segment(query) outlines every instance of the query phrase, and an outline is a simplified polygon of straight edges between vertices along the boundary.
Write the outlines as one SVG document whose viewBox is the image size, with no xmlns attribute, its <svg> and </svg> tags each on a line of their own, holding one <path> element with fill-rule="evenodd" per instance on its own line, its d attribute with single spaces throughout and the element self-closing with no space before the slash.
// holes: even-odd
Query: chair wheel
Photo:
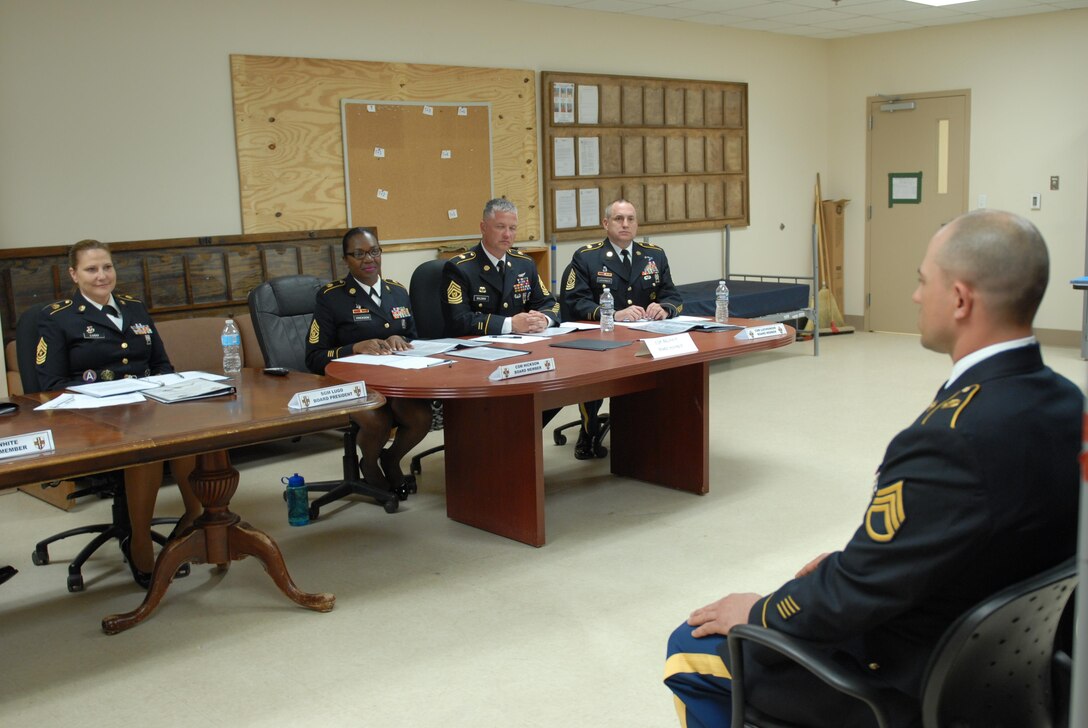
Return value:
<svg viewBox="0 0 1088 728">
<path fill-rule="evenodd" d="M 394 513 L 398 510 L 399 506 L 400 500 L 399 496 L 395 498 L 391 498 L 382 504 L 385 511 L 390 514 Z"/>
<path fill-rule="evenodd" d="M 561 446 L 566 444 L 567 440 L 566 436 L 557 430 L 553 432 L 554 445 Z"/>
<path fill-rule="evenodd" d="M 189 576 L 191 572 L 191 568 L 189 563 L 184 563 L 179 567 L 175 573 L 174 578 L 181 578 Z"/>
<path fill-rule="evenodd" d="M 410 464 L 410 472 L 416 475 L 421 474 L 422 469 L 421 465 L 421 461 L 417 458 L 413 458 Z"/>
<path fill-rule="evenodd" d="M 84 582 L 81 574 L 70 574 L 67 579 L 67 587 L 68 591 L 73 593 L 82 592 L 84 589 Z"/>
<path fill-rule="evenodd" d="M 603 458 L 607 456 L 608 452 L 608 448 L 600 445 L 594 445 L 594 451 L 596 458 Z"/>
<path fill-rule="evenodd" d="M 311 505 L 308 512 L 309 518 L 311 522 L 318 520 L 320 508 L 314 505 Z"/>
<path fill-rule="evenodd" d="M 36 565 L 40 566 L 49 564 L 50 562 L 47 548 L 42 548 L 40 549 L 36 549 L 32 554 L 32 562 Z"/>
</svg>

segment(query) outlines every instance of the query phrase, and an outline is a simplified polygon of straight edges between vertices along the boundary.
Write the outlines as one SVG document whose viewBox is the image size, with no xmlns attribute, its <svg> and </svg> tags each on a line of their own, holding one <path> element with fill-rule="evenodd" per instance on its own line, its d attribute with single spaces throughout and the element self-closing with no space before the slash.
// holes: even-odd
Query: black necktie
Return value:
<svg viewBox="0 0 1088 728">
<path fill-rule="evenodd" d="M 505 268 L 505 264 L 504 260 L 499 260 L 496 264 L 496 268 L 499 274 L 500 278 L 504 279 Z"/>
<path fill-rule="evenodd" d="M 380 297 L 377 287 L 371 287 L 369 291 L 370 298 L 379 310 L 381 306 Z"/>
<path fill-rule="evenodd" d="M 107 304 L 103 306 L 102 310 L 109 316 L 120 317 L 118 311 L 112 306 Z"/>
<path fill-rule="evenodd" d="M 627 249 L 621 250 L 621 256 L 624 267 L 627 274 L 630 274 L 631 268 L 631 262 L 629 252 Z"/>
</svg>

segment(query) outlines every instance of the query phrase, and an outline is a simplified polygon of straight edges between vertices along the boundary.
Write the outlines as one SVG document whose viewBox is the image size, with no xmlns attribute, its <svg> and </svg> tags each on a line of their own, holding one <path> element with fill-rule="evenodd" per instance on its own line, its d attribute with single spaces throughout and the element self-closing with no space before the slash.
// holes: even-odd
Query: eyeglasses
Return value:
<svg viewBox="0 0 1088 728">
<path fill-rule="evenodd" d="M 377 260 L 382 255 L 382 249 L 379 247 L 374 247 L 367 251 L 359 250 L 355 250 L 345 254 L 358 260 L 362 260 L 369 257 L 372 260 Z"/>
</svg>

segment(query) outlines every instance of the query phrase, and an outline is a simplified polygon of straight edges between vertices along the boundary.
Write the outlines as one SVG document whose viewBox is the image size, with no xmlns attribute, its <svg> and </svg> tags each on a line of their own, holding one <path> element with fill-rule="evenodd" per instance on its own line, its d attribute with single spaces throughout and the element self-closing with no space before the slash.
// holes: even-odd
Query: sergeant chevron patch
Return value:
<svg viewBox="0 0 1088 728">
<path fill-rule="evenodd" d="M 463 303 L 463 294 L 459 284 L 454 281 L 451 281 L 446 292 L 448 304 L 459 304 Z"/>
<path fill-rule="evenodd" d="M 865 527 L 867 533 L 874 542 L 885 543 L 892 540 L 906 518 L 903 495 L 904 480 L 876 491 L 865 517 Z"/>
<path fill-rule="evenodd" d="M 320 334 L 320 328 L 315 318 L 315 320 L 312 323 L 310 329 L 308 339 L 308 343 L 312 344 L 316 344 L 319 342 Z"/>
</svg>

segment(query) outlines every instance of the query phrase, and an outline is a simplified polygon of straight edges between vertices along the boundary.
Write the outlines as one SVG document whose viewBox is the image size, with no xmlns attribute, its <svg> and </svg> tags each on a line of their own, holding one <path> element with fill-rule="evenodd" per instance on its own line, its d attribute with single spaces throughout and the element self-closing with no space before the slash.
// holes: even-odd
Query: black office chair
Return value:
<svg viewBox="0 0 1088 728">
<path fill-rule="evenodd" d="M 570 309 L 564 294 L 566 283 L 573 270 L 573 263 L 569 263 L 565 268 L 561 277 L 558 281 L 558 286 L 560 290 L 556 292 L 558 296 L 560 305 L 560 321 L 573 321 L 578 319 Z M 593 443 L 595 457 L 600 458 L 606 457 L 608 450 L 602 444 L 610 429 L 610 415 L 606 413 L 598 416 L 599 428 Z M 556 446 L 566 445 L 567 439 L 562 431 L 574 428 L 580 428 L 581 420 L 579 419 L 559 426 L 553 429 L 553 440 Z"/>
<path fill-rule="evenodd" d="M 446 334 L 442 303 L 442 273 L 445 262 L 442 258 L 424 262 L 414 270 L 410 280 L 409 293 L 413 316 L 419 338 L 424 339 L 443 338 Z M 445 450 L 443 445 L 425 450 L 412 457 L 410 464 L 410 472 L 419 475 L 422 471 L 421 459 L 428 455 Z M 443 428 L 443 415 L 442 402 L 433 399 L 431 432 Z"/>
<path fill-rule="evenodd" d="M 81 571 L 84 564 L 94 552 L 111 539 L 116 539 L 119 545 L 132 536 L 132 530 L 129 518 L 123 471 L 119 470 L 76 479 L 77 489 L 65 496 L 69 501 L 88 495 L 97 495 L 102 498 L 112 498 L 111 522 L 73 528 L 54 535 L 37 543 L 31 558 L 35 566 L 50 564 L 49 545 L 72 536 L 88 534 L 97 534 L 68 564 L 67 588 L 71 592 L 84 591 L 84 581 Z M 21 315 L 16 326 L 16 351 L 23 393 L 33 393 L 43 391 L 37 375 L 36 349 L 39 338 L 38 321 L 42 305 L 35 305 Z M 152 520 L 152 525 L 177 525 L 177 518 L 157 518 Z M 153 530 L 150 534 L 156 543 L 164 545 L 169 538 Z M 185 576 L 190 572 L 186 564 L 178 570 L 177 576 Z M 42 483 L 42 488 L 56 487 L 59 482 Z"/>
<path fill-rule="evenodd" d="M 1075 558 L 1070 558 L 1061 564 L 998 592 L 967 611 L 947 629 L 935 648 L 924 675 L 920 700 L 924 728 L 1015 726 L 1047 728 L 1064 724 L 1059 710 L 1068 705 L 1068 696 L 1058 693 L 1068 687 L 1068 656 L 1061 652 L 1055 638 L 1077 579 Z M 878 686 L 865 671 L 833 661 L 818 646 L 755 625 L 735 625 L 727 640 L 732 678 L 733 726 L 753 728 L 793 728 L 762 714 L 745 703 L 743 656 L 745 643 L 753 642 L 790 658 L 835 689 L 867 703 L 881 728 L 889 725 L 889 717 L 903 710 L 902 693 Z"/>
<path fill-rule="evenodd" d="M 292 275 L 272 279 L 262 283 L 252 290 L 248 297 L 248 304 L 257 340 L 267 366 L 286 368 L 295 371 L 308 372 L 305 360 L 306 343 L 315 305 L 315 297 L 323 282 L 312 275 Z M 393 492 L 368 484 L 361 478 L 359 454 L 357 448 L 358 425 L 353 419 L 343 431 L 342 480 L 306 483 L 307 492 L 319 492 L 324 494 L 309 504 L 309 518 L 315 521 L 319 516 L 321 507 L 351 495 L 361 495 L 371 498 L 383 507 L 388 514 L 398 510 L 400 500 L 407 498 L 408 492 L 405 487 Z"/>
</svg>

